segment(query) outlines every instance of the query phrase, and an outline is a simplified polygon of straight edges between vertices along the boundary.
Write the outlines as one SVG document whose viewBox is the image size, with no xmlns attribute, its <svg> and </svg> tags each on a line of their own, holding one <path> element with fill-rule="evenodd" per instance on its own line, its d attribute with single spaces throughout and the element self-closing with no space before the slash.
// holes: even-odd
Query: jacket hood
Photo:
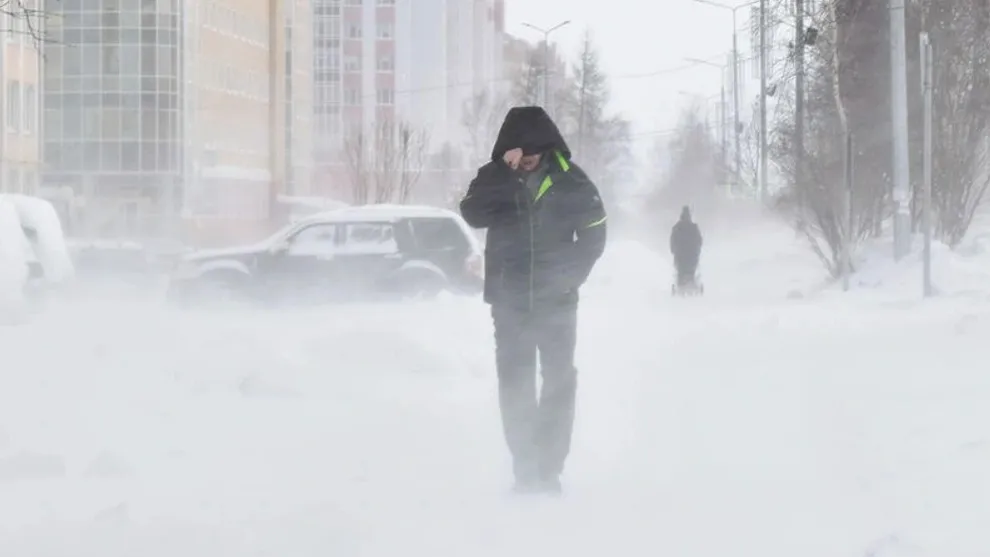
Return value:
<svg viewBox="0 0 990 557">
<path fill-rule="evenodd" d="M 516 148 L 521 148 L 526 155 L 544 153 L 553 150 L 559 151 L 569 161 L 571 153 L 557 126 L 542 107 L 534 106 L 512 107 L 508 112 L 501 127 L 492 152 L 492 160 L 496 161 L 501 159 L 507 151 Z"/>
</svg>

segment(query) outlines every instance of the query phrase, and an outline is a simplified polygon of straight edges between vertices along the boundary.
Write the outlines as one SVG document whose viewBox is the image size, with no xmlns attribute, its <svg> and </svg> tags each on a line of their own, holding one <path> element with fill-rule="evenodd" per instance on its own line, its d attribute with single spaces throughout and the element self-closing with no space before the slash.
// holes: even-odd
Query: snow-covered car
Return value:
<svg viewBox="0 0 990 557">
<path fill-rule="evenodd" d="M 402 297 L 432 297 L 443 291 L 467 294 L 480 294 L 483 284 L 483 252 L 480 243 L 460 215 L 445 209 L 420 206 L 372 205 L 340 209 L 311 216 L 290 225 L 259 244 L 234 248 L 194 252 L 184 257 L 170 278 L 169 298 L 181 302 L 209 302 L 233 299 L 281 303 L 286 302 L 319 303 Z"/>
<path fill-rule="evenodd" d="M 156 285 L 174 268 L 175 264 L 186 250 L 183 246 L 172 243 L 153 243 L 131 240 L 83 239 L 77 238 L 69 241 L 69 248 L 75 268 L 77 282 L 92 286 L 141 286 Z"/>
<path fill-rule="evenodd" d="M 16 313 L 27 302 L 38 299 L 74 278 L 74 268 L 68 252 L 60 220 L 54 206 L 49 202 L 38 197 L 16 194 L 0 194 L 0 304 Z"/>
<path fill-rule="evenodd" d="M 280 195 L 277 199 L 279 206 L 286 214 L 290 222 L 294 223 L 314 215 L 344 208 L 349 207 L 348 204 L 329 198 Z"/>
</svg>

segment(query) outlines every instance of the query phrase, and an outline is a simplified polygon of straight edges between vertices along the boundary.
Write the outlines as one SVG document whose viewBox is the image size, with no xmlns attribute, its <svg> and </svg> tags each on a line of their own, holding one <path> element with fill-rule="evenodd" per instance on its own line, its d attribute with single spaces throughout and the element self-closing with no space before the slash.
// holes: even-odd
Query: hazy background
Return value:
<svg viewBox="0 0 990 557">
<path fill-rule="evenodd" d="M 601 59 L 609 75 L 613 94 L 612 108 L 621 112 L 634 123 L 637 151 L 641 153 L 652 146 L 659 132 L 665 132 L 674 126 L 678 110 L 688 102 L 682 91 L 708 95 L 718 93 L 720 85 L 719 69 L 700 64 L 677 72 L 670 69 L 691 66 L 684 58 L 716 59 L 721 64 L 731 47 L 732 20 L 728 11 L 697 4 L 689 0 L 667 0 L 659 2 L 644 2 L 640 0 L 613 0 L 609 2 L 586 0 L 538 0 L 531 2 L 511 2 L 506 5 L 506 29 L 508 33 L 532 41 L 541 40 L 537 32 L 524 26 L 523 21 L 545 29 L 569 18 L 571 24 L 553 33 L 550 41 L 560 43 L 564 52 L 572 57 L 578 52 L 584 29 L 591 29 L 600 48 Z M 739 10 L 740 28 L 746 25 L 746 10 Z"/>
</svg>

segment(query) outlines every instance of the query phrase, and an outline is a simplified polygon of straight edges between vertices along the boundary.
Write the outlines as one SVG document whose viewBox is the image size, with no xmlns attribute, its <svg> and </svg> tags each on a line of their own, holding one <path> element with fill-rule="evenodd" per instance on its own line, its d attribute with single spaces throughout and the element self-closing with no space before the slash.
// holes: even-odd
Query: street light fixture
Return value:
<svg viewBox="0 0 990 557">
<path fill-rule="evenodd" d="M 550 61 L 549 40 L 550 34 L 559 29 L 571 23 L 571 20 L 565 20 L 547 29 L 542 28 L 526 22 L 522 23 L 522 25 L 543 34 L 543 100 L 543 104 L 546 109 L 551 112 L 549 103 L 550 99 L 549 90 L 549 65 Z"/>
</svg>

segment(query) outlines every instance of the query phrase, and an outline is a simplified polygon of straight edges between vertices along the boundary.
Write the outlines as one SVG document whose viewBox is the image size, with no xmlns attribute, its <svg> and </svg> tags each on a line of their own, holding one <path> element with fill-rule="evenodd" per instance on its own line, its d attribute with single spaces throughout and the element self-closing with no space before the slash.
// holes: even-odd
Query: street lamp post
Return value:
<svg viewBox="0 0 990 557">
<path fill-rule="evenodd" d="M 761 10 L 766 8 L 760 0 L 754 0 L 736 6 L 732 6 L 709 0 L 693 0 L 694 2 L 730 11 L 732 15 L 732 66 L 733 103 L 734 119 L 735 171 L 737 187 L 741 186 L 741 124 L 739 104 L 739 81 L 738 77 L 739 65 L 738 34 L 737 13 L 739 9 L 761 3 Z M 766 66 L 762 63 L 760 105 L 762 126 L 765 130 L 761 130 L 761 190 L 765 189 L 765 165 L 762 157 L 766 150 L 765 122 L 766 118 Z M 765 35 L 765 27 L 761 32 L 761 40 Z M 765 50 L 759 54 L 762 59 L 765 55 Z M 761 14 L 761 25 L 765 23 Z"/>
<path fill-rule="evenodd" d="M 766 0 L 760 0 L 759 16 L 760 28 L 760 134 L 760 168 L 759 172 L 760 182 L 759 198 L 761 202 L 766 202 L 768 193 L 768 159 L 767 82 L 768 73 L 767 64 L 767 46 L 766 42 L 767 26 L 767 9 Z"/>
<path fill-rule="evenodd" d="M 571 23 L 568 19 L 547 29 L 541 28 L 529 23 L 522 23 L 523 26 L 530 28 L 544 35 L 543 44 L 543 104 L 547 111 L 553 113 L 550 109 L 549 78 L 550 51 L 549 48 L 549 37 L 551 33 Z"/>
</svg>

